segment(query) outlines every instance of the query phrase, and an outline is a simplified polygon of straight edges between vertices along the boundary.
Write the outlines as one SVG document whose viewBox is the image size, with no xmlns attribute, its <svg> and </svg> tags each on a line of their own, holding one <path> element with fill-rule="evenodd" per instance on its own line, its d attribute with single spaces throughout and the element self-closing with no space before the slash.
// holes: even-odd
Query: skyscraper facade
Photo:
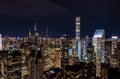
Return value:
<svg viewBox="0 0 120 79">
<path fill-rule="evenodd" d="M 80 17 L 76 17 L 76 29 L 75 33 L 76 39 L 76 54 L 78 59 L 80 60 L 81 58 L 81 46 L 80 33 Z"/>
<path fill-rule="evenodd" d="M 99 29 L 95 31 L 95 33 L 93 37 L 93 41 L 94 51 L 96 54 L 96 77 L 101 77 L 101 63 L 104 63 L 105 61 L 104 47 L 105 35 L 105 31 L 103 29 Z"/>
</svg>

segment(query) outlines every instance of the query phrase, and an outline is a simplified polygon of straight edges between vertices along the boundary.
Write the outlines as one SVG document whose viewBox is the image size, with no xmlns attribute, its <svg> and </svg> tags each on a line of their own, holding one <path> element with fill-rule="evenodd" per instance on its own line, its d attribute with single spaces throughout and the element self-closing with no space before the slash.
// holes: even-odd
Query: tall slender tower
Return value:
<svg viewBox="0 0 120 79">
<path fill-rule="evenodd" d="M 76 40 L 76 49 L 77 57 L 80 61 L 81 59 L 81 47 L 80 34 L 80 17 L 76 17 L 76 34 L 75 32 Z"/>
<path fill-rule="evenodd" d="M 31 37 L 31 30 L 29 30 L 29 34 L 28 32 L 29 37 Z"/>
<path fill-rule="evenodd" d="M 48 26 L 46 26 L 46 40 L 48 37 Z"/>
<path fill-rule="evenodd" d="M 35 21 L 34 28 L 34 36 L 36 36 L 37 30 L 37 23 Z"/>
<path fill-rule="evenodd" d="M 35 41 L 33 42 L 35 42 L 35 46 L 38 46 L 38 36 L 37 27 L 37 23 L 35 21 L 34 28 L 34 37 Z"/>
<path fill-rule="evenodd" d="M 28 42 L 30 42 L 31 36 L 31 30 L 29 30 L 28 35 Z"/>
</svg>

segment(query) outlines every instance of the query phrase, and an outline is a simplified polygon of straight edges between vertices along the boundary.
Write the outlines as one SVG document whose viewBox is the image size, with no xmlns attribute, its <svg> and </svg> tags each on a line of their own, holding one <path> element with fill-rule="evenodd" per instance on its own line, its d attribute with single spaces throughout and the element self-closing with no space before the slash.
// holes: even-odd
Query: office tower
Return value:
<svg viewBox="0 0 120 79">
<path fill-rule="evenodd" d="M 111 40 L 112 38 L 112 48 L 111 46 L 112 50 L 111 52 L 112 52 L 113 55 L 115 53 L 114 49 L 115 50 L 116 47 L 117 49 L 117 44 L 118 36 L 112 36 Z"/>
<path fill-rule="evenodd" d="M 2 51 L 2 35 L 0 33 L 0 51 Z"/>
<path fill-rule="evenodd" d="M 84 41 L 83 39 L 82 46 L 82 50 L 83 48 L 82 55 L 82 59 L 86 61 L 88 60 L 87 53 L 87 48 L 89 41 L 89 37 L 87 36 L 86 36 Z"/>
<path fill-rule="evenodd" d="M 61 62 L 61 66 L 64 70 L 66 64 L 67 66 L 69 63 L 69 55 L 68 46 L 69 48 L 68 35 L 67 34 L 63 34 L 61 38 L 62 46 L 62 55 Z"/>
<path fill-rule="evenodd" d="M 89 42 L 87 46 L 87 58 L 88 62 L 90 62 L 97 63 L 95 62 L 96 54 L 94 52 L 94 46 L 92 45 L 92 41 L 89 41 Z"/>
<path fill-rule="evenodd" d="M 117 44 L 119 44 L 118 40 L 118 36 L 112 36 L 111 40 L 112 40 L 111 50 L 110 61 L 110 66 L 113 67 L 118 67 L 119 63 L 118 60 L 119 62 L 119 52 L 118 54 L 119 51 L 117 46 L 120 46 Z"/>
<path fill-rule="evenodd" d="M 81 46 L 80 33 L 80 17 L 76 17 L 76 32 L 75 30 L 76 34 L 75 32 L 76 40 L 76 56 L 80 61 L 81 59 Z"/>
<path fill-rule="evenodd" d="M 60 68 L 61 68 L 61 39 L 60 38 L 56 38 L 55 42 L 56 44 L 55 57 L 55 62 L 56 60 L 55 64 L 55 67 Z"/>
<path fill-rule="evenodd" d="M 49 70 L 51 65 L 50 62 L 51 64 L 50 57 L 51 55 L 50 54 L 51 50 L 50 52 L 49 45 L 48 32 L 48 26 L 46 26 L 46 36 L 42 43 L 43 44 L 43 48 L 44 54 L 43 55 L 44 63 L 45 65 L 43 69 L 45 70 L 43 71 Z"/>
<path fill-rule="evenodd" d="M 69 45 L 69 50 L 68 48 L 69 54 L 69 65 L 73 65 L 74 64 L 73 57 L 73 50 L 71 42 Z"/>
<path fill-rule="evenodd" d="M 104 63 L 105 59 L 104 50 L 105 45 L 104 47 L 105 35 L 105 31 L 103 29 L 99 29 L 97 30 L 96 30 L 93 37 L 93 41 L 94 51 L 96 54 L 96 77 L 101 77 L 101 63 Z"/>
<path fill-rule="evenodd" d="M 83 40 L 82 43 L 82 50 L 83 48 L 82 53 L 82 59 L 85 61 L 87 61 L 87 45 L 85 40 Z"/>
</svg>

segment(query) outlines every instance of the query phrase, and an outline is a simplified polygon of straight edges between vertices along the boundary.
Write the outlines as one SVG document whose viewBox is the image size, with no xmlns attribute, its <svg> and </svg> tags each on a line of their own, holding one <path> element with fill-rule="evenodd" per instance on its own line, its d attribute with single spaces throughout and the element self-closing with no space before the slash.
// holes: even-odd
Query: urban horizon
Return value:
<svg viewBox="0 0 120 79">
<path fill-rule="evenodd" d="M 63 28 L 64 24 L 62 26 L 61 24 L 62 28 L 60 26 L 57 27 L 58 26 L 54 27 L 51 27 L 55 25 L 52 23 L 51 24 L 49 23 L 50 24 L 40 23 L 40 21 L 30 21 L 33 23 L 27 23 L 29 22 L 24 23 L 23 21 L 22 25 L 27 27 L 25 28 L 24 26 L 24 31 L 22 31 L 22 28 L 21 28 L 15 24 L 17 26 L 14 28 L 19 29 L 18 31 L 14 30 L 11 30 L 10 32 L 10 30 L 6 33 L 4 32 L 8 30 L 7 29 L 2 31 L 1 32 L 1 33 L 3 36 L 4 37 L 8 36 L 13 37 L 19 37 L 17 36 L 22 37 L 26 37 L 29 31 L 31 31 L 32 35 L 34 32 L 34 24 L 37 23 L 37 29 L 40 34 L 44 37 L 46 36 L 46 32 L 44 31 L 46 31 L 46 27 L 48 27 L 48 31 L 49 29 L 48 34 L 49 37 L 53 37 L 54 38 L 59 37 L 63 34 L 68 34 L 71 38 L 75 38 L 75 26 L 76 28 L 75 23 L 75 17 L 71 19 L 74 19 L 74 21 L 70 23 L 66 23 L 66 25 L 70 26 L 70 28 L 68 27 L 64 27 Z M 93 29 L 90 29 L 92 30 L 86 28 L 85 29 L 84 26 L 82 26 L 82 22 L 81 24 L 81 34 L 80 36 L 83 38 L 87 35 L 90 37 L 94 37 L 91 35 L 93 35 L 95 30 L 98 29 L 104 29 L 106 33 L 105 36 L 107 39 L 112 37 L 113 36 L 118 36 L 119 38 L 119 32 L 117 33 L 108 33 L 109 31 L 103 28 L 104 26 L 97 25 L 95 26 L 99 26 Z M 85 30 L 87 30 L 87 31 L 85 31 L 82 30 L 84 28 L 84 29 Z M 10 24 L 13 25 L 13 24 L 14 23 Z M 82 21 L 82 19 L 80 20 Z M 59 23 L 57 24 L 59 25 Z M 7 25 L 6 27 L 8 27 Z M 88 29 L 89 30 L 90 30 L 89 32 Z"/>
</svg>

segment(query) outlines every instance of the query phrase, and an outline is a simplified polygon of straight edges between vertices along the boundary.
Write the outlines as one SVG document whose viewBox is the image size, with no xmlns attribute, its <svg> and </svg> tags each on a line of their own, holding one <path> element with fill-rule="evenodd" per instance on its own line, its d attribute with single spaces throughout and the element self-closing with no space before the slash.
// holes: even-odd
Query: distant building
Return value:
<svg viewBox="0 0 120 79">
<path fill-rule="evenodd" d="M 105 61 L 105 55 L 104 51 L 105 47 L 105 42 L 104 44 L 105 40 L 105 31 L 102 29 L 98 29 L 97 31 L 96 29 L 94 36 L 93 37 L 93 41 L 94 51 L 96 54 L 96 75 L 97 77 L 101 77 L 101 63 L 104 63 Z"/>
<path fill-rule="evenodd" d="M 112 39 L 112 47 L 111 45 L 112 51 L 111 51 L 113 55 L 115 53 L 114 49 L 117 48 L 117 44 L 118 36 L 112 36 L 111 41 Z"/>
<path fill-rule="evenodd" d="M 87 53 L 88 55 L 87 50 L 87 49 L 89 42 L 89 37 L 87 36 L 86 35 L 85 40 L 83 40 L 82 44 L 81 48 L 82 46 L 82 59 L 86 61 L 88 60 Z"/>
<path fill-rule="evenodd" d="M 69 48 L 68 35 L 67 34 L 63 34 L 61 38 L 62 46 L 62 55 L 61 62 L 61 66 L 64 70 L 66 64 L 67 66 L 69 63 L 69 55 L 68 46 Z"/>
</svg>

